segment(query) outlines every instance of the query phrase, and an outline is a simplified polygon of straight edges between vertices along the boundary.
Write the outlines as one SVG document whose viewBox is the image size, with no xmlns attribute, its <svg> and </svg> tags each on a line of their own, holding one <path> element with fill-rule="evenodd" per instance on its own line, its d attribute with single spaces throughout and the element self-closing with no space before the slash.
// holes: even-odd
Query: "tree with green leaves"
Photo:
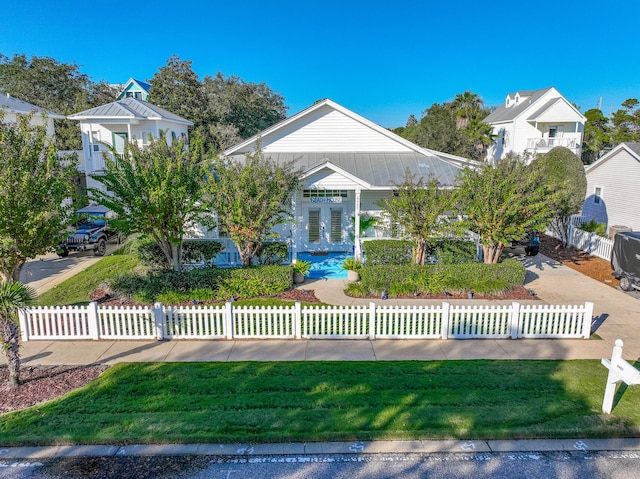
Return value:
<svg viewBox="0 0 640 479">
<path fill-rule="evenodd" d="M 602 151 L 611 147 L 609 120 L 605 117 L 599 109 L 590 109 L 585 112 L 586 121 L 584 128 L 582 151 L 582 162 L 585 164 L 591 164 L 600 157 Z"/>
<path fill-rule="evenodd" d="M 629 142 L 640 141 L 640 109 L 638 100 L 634 98 L 626 99 L 622 104 L 622 108 L 615 111 L 611 117 L 612 128 L 611 132 L 611 136 L 614 146 L 623 142 Z"/>
<path fill-rule="evenodd" d="M 9 387 L 14 388 L 20 385 L 20 334 L 18 314 L 18 309 L 26 307 L 32 303 L 36 296 L 35 290 L 18 282 L 10 280 L 0 282 L 0 338 L 2 349 L 7 357 L 9 377 Z"/>
<path fill-rule="evenodd" d="M 483 249 L 485 263 L 497 263 L 505 245 L 520 240 L 533 230 L 541 229 L 546 226 L 553 215 L 551 194 L 539 171 L 528 167 L 519 157 L 510 156 L 494 164 L 485 163 L 478 169 L 466 168 L 461 172 L 456 193 L 458 207 L 465 217 L 465 222 L 469 229 L 480 235 Z"/>
<path fill-rule="evenodd" d="M 150 81 L 151 87 L 148 97 L 148 102 L 161 107 L 194 123 L 194 128 L 198 129 L 210 120 L 207 110 L 207 99 L 198 76 L 192 69 L 192 61 L 181 60 L 178 55 L 174 55 L 167 60 L 166 65 L 159 68 Z"/>
<path fill-rule="evenodd" d="M 80 73 L 78 65 L 61 63 L 52 58 L 33 56 L 29 58 L 22 54 L 16 54 L 10 59 L 0 54 L 0 93 L 7 94 L 40 107 L 65 115 L 114 101 L 118 92 L 104 81 L 93 83 L 86 74 Z M 61 150 L 78 150 L 82 148 L 81 135 L 76 122 L 68 119 L 54 120 L 56 132 L 56 147 Z"/>
<path fill-rule="evenodd" d="M 161 249 L 168 263 L 174 271 L 181 271 L 182 241 L 189 223 L 199 222 L 207 226 L 210 216 L 202 201 L 203 188 L 211 171 L 211 163 L 204 155 L 201 141 L 192 137 L 191 148 L 181 139 L 173 139 L 169 145 L 165 134 L 143 148 L 134 143 L 127 142 L 122 157 L 113 150 L 104 153 L 105 167 L 104 174 L 91 175 L 94 179 L 103 184 L 106 189 L 90 188 L 91 198 L 114 211 L 119 217 L 112 222 L 118 231 L 125 234 L 140 233 L 153 239 Z"/>
<path fill-rule="evenodd" d="M 531 163 L 530 167 L 539 171 L 549 190 L 556 192 L 550 199 L 553 216 L 549 227 L 563 243 L 566 248 L 569 242 L 568 234 L 571 216 L 580 212 L 585 199 L 587 183 L 583 162 L 570 150 L 563 147 L 557 147 L 540 156 Z"/>
<path fill-rule="evenodd" d="M 293 169 L 293 164 L 289 163 L 281 165 L 263 155 L 259 148 L 255 153 L 249 154 L 242 159 L 219 158 L 215 160 L 214 174 L 209 176 L 208 201 L 211 208 L 217 215 L 218 228 L 227 234 L 234 242 L 238 250 L 243 266 L 250 266 L 265 240 L 275 237 L 271 230 L 276 226 L 290 220 L 291 216 L 291 200 L 300 183 L 300 173 Z"/>
<path fill-rule="evenodd" d="M 451 206 L 451 192 L 441 188 L 437 181 L 434 177 L 429 177 L 426 181 L 407 171 L 401 184 L 398 184 L 394 194 L 384 198 L 377 203 L 383 209 L 383 215 L 388 216 L 393 223 L 401 224 L 405 235 L 411 239 L 414 243 L 413 260 L 414 264 L 425 264 L 425 254 L 429 237 L 437 233 L 442 232 L 444 228 L 449 227 L 445 217 Z"/>
<path fill-rule="evenodd" d="M 70 220 L 72 209 L 70 201 L 75 193 L 74 180 L 77 174 L 75 160 L 71 158 L 59 158 L 55 147 L 46 134 L 45 128 L 31 125 L 32 114 L 19 117 L 17 123 L 4 123 L 4 113 L 0 110 L 0 278 L 5 281 L 12 279 L 18 281 L 24 263 L 29 259 L 53 250 L 66 235 L 65 229 Z"/>
<path fill-rule="evenodd" d="M 464 128 L 472 118 L 477 118 L 479 112 L 483 110 L 484 106 L 484 103 L 482 99 L 479 95 L 467 90 L 462 93 L 456 95 L 454 99 L 450 104 L 455 113 L 457 118 L 456 125 L 457 128 Z"/>
<path fill-rule="evenodd" d="M 467 122 L 463 129 L 467 136 L 468 148 L 468 154 L 471 159 L 478 161 L 482 161 L 485 159 L 488 148 L 496 142 L 497 136 L 493 131 L 493 127 L 489 124 L 485 123 L 477 117 L 471 117 Z"/>
</svg>

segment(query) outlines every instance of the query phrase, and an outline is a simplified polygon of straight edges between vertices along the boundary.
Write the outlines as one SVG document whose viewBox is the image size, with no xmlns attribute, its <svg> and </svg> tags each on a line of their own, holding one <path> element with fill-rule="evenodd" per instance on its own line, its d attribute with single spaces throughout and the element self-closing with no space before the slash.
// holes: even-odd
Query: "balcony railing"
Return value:
<svg viewBox="0 0 640 479">
<path fill-rule="evenodd" d="M 557 137 L 553 138 L 531 138 L 527 140 L 527 149 L 551 149 L 558 146 L 565 147 L 570 149 L 574 149 L 579 147 L 579 139 L 572 137 Z"/>
</svg>

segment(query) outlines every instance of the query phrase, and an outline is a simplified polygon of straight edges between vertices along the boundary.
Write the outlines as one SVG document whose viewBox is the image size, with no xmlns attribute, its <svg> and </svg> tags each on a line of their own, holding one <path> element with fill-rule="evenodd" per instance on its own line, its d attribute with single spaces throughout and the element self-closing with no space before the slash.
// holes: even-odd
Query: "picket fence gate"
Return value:
<svg viewBox="0 0 640 479">
<path fill-rule="evenodd" d="M 19 311 L 22 340 L 77 340 L 124 339 L 128 340 L 199 339 L 397 339 L 542 338 L 589 338 L 594 304 L 586 301 L 583 305 L 525 305 L 515 302 L 508 305 L 454 305 L 444 302 L 439 305 L 417 306 L 380 306 L 372 302 L 366 306 L 339 306 L 309 307 L 296 303 L 292 306 L 264 307 L 235 307 L 230 301 L 222 306 L 166 306 L 158 302 L 154 306 L 134 307 L 100 306 L 94 302 L 86 306 L 66 306 L 25 308 Z"/>
</svg>

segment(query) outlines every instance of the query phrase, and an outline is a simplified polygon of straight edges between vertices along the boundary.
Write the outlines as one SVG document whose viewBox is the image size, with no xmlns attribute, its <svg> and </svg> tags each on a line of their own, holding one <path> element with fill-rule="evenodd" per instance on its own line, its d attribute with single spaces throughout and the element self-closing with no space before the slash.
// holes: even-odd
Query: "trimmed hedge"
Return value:
<svg viewBox="0 0 640 479">
<path fill-rule="evenodd" d="M 446 292 L 469 292 L 493 294 L 506 291 L 523 284 L 526 270 L 522 264 L 515 260 L 509 259 L 497 264 L 470 263 L 451 265 L 444 264 L 434 265 L 372 265 L 365 265 L 360 269 L 361 280 L 359 285 L 349 286 L 347 292 L 355 296 L 379 295 L 386 290 L 390 296 L 417 293 L 433 294 Z"/>
<path fill-rule="evenodd" d="M 184 262 L 204 262 L 215 259 L 224 246 L 219 242 L 211 240 L 184 240 L 182 244 L 182 254 Z M 160 246 L 152 239 L 148 238 L 139 238 L 134 241 L 131 247 L 141 263 L 148 268 L 168 268 L 169 266 Z"/>
<path fill-rule="evenodd" d="M 289 266 L 268 265 L 245 268 L 220 268 L 214 267 L 196 268 L 189 271 L 177 272 L 166 270 L 151 271 L 145 274 L 135 273 L 122 274 L 108 281 L 108 286 L 112 291 L 144 303 L 159 301 L 168 304 L 182 303 L 188 301 L 203 301 L 215 299 L 227 299 L 233 297 L 251 297 L 276 295 L 290 288 L 292 284 L 292 272 Z"/>
<path fill-rule="evenodd" d="M 364 242 L 364 251 L 368 265 L 408 265 L 412 264 L 414 242 L 406 240 L 373 240 Z M 462 240 L 443 238 L 434 238 L 429 241 L 426 248 L 425 254 L 438 264 L 457 264 L 474 262 L 478 261 L 476 245 L 471 242 Z"/>
</svg>

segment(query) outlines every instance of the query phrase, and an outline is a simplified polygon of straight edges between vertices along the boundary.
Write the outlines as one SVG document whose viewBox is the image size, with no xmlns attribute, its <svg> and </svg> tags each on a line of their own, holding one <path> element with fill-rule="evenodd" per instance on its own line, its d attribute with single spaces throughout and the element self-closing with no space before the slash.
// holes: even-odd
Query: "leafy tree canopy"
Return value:
<svg viewBox="0 0 640 479">
<path fill-rule="evenodd" d="M 292 195 L 299 188 L 300 176 L 299 172 L 294 170 L 291 163 L 280 165 L 268 158 L 264 158 L 260 150 L 241 160 L 220 158 L 215 161 L 214 175 L 210 177 L 208 200 L 211 208 L 217 215 L 218 227 L 234 241 L 240 255 L 243 266 L 250 266 L 265 240 L 273 237 L 272 227 L 290 220 L 291 215 L 290 211 Z"/>
<path fill-rule="evenodd" d="M 105 165 L 105 174 L 92 176 L 106 187 L 106 191 L 95 188 L 89 189 L 93 199 L 117 213 L 119 218 L 113 222 L 117 229 L 125 233 L 139 233 L 152 238 L 160 246 L 168 262 L 176 272 L 181 269 L 182 240 L 189 223 L 198 221 L 207 226 L 210 216 L 201 200 L 206 179 L 211 170 L 210 162 L 204 157 L 201 143 L 192 137 L 191 149 L 180 139 L 174 139 L 169 146 L 164 133 L 160 139 L 152 140 L 149 146 L 142 148 L 135 143 L 126 143 L 122 158 L 114 151 L 104 153 Z"/>
<path fill-rule="evenodd" d="M 69 222 L 72 207 L 69 200 L 74 194 L 74 180 L 77 174 L 75 161 L 70 158 L 61 159 L 56 153 L 56 149 L 46 136 L 45 128 L 31 126 L 30 121 L 33 114 L 19 117 L 18 122 L 13 124 L 4 123 L 4 113 L 0 111 L 0 276 L 5 281 L 12 278 L 18 282 L 22 267 L 27 260 L 51 251 L 65 237 L 65 228 Z"/>
<path fill-rule="evenodd" d="M 456 192 L 457 202 L 469 229 L 480 235 L 486 263 L 497 263 L 505 245 L 523 238 L 532 231 L 546 226 L 553 215 L 552 204 L 552 195 L 547 185 L 543 180 L 539 171 L 534 168 L 530 168 L 518 157 L 512 156 L 493 164 L 484 164 L 478 169 L 467 168 L 462 171 Z"/>
</svg>

